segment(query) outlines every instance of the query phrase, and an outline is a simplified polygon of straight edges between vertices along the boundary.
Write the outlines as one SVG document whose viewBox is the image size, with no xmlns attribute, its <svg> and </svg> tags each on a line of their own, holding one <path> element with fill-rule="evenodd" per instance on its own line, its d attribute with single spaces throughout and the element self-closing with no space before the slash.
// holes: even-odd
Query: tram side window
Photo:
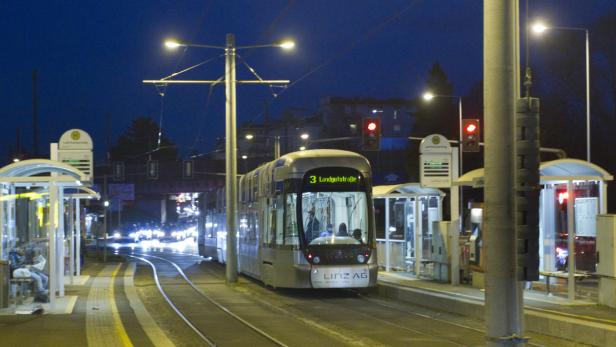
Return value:
<svg viewBox="0 0 616 347">
<path fill-rule="evenodd" d="M 276 236 L 276 244 L 278 245 L 282 245 L 283 243 L 283 234 L 284 230 L 283 223 L 284 222 L 283 218 L 284 214 L 284 210 L 282 208 L 278 208 L 276 211 L 277 216 L 276 223 L 277 221 Z M 277 206 L 281 206 L 281 203 L 280 205 Z"/>
<path fill-rule="evenodd" d="M 296 215 L 296 196 L 298 196 L 294 193 L 292 194 L 288 194 L 286 198 L 286 217 L 285 226 L 284 245 L 295 245 L 299 244 L 298 235 L 298 231 Z"/>
</svg>

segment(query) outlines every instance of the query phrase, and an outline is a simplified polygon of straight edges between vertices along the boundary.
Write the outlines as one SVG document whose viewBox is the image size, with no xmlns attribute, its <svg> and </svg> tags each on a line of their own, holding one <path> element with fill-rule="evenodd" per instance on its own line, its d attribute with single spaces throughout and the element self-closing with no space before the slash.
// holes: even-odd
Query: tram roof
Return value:
<svg viewBox="0 0 616 347">
<path fill-rule="evenodd" d="M 286 166 L 285 172 L 290 175 L 297 174 L 302 174 L 306 171 L 316 167 L 323 167 L 327 166 L 336 167 L 353 167 L 359 170 L 364 176 L 369 177 L 370 171 L 370 164 L 368 160 L 360 154 L 354 152 L 334 149 L 316 149 L 312 150 L 308 150 L 293 152 L 284 155 L 275 161 L 275 167 Z"/>
<path fill-rule="evenodd" d="M 586 161 L 571 158 L 559 159 L 540 163 L 540 179 L 542 183 L 557 181 L 576 180 L 586 180 L 609 181 L 613 180 L 613 176 L 604 169 L 597 165 Z M 454 184 L 457 185 L 480 187 L 484 187 L 484 168 L 480 168 L 468 172 L 461 176 Z"/>
<path fill-rule="evenodd" d="M 446 194 L 444 192 L 438 189 L 434 188 L 423 187 L 418 183 L 402 183 L 404 184 L 374 186 L 372 190 L 373 198 L 376 198 L 393 195 L 400 196 L 425 196 L 429 195 L 438 196 L 443 196 Z"/>
</svg>

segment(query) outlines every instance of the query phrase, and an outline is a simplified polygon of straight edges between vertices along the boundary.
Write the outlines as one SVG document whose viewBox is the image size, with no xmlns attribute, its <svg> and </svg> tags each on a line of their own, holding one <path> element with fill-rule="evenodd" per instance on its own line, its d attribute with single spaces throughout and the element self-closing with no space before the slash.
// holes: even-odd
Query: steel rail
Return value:
<svg viewBox="0 0 616 347">
<path fill-rule="evenodd" d="M 148 260 L 144 258 L 131 255 L 128 256 L 142 261 L 150 265 L 152 269 L 156 285 L 164 298 L 177 315 L 202 339 L 210 346 L 213 347 L 217 346 L 211 339 L 206 336 L 185 316 L 173 302 L 169 297 L 162 287 L 159 280 L 157 271 L 156 267 L 153 263 Z"/>
<path fill-rule="evenodd" d="M 478 332 L 486 335 L 486 331 L 481 329 L 459 323 L 454 322 L 442 319 L 429 315 L 415 312 L 392 305 L 388 305 L 381 302 L 375 299 L 369 298 L 359 292 L 355 291 L 359 297 L 374 304 L 391 309 L 404 313 L 411 314 L 420 317 L 437 321 L 443 323 L 461 328 Z M 529 341 L 525 344 L 532 346 L 536 346 L 540 347 L 544 345 L 535 344 Z"/>
<path fill-rule="evenodd" d="M 222 311 L 259 334 L 272 342 L 277 345 L 283 347 L 288 347 L 288 346 L 274 337 L 247 321 L 231 311 L 223 305 L 218 302 L 212 298 L 195 285 L 188 277 L 182 269 L 174 262 L 164 258 L 152 255 L 143 254 L 139 254 L 139 255 L 153 258 L 161 260 L 166 262 L 173 266 L 184 280 L 200 295 L 218 308 Z M 142 259 L 142 258 L 131 256 L 135 258 Z M 146 262 L 150 263 L 149 261 Z M 157 281 L 158 284 L 158 278 Z"/>
</svg>

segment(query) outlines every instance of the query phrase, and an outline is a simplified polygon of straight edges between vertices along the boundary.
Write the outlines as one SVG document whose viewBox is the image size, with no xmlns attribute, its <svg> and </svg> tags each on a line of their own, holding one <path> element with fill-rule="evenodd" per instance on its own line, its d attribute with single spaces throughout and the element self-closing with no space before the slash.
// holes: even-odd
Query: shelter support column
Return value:
<svg viewBox="0 0 616 347">
<path fill-rule="evenodd" d="M 74 231 L 75 224 L 74 215 L 75 217 L 74 210 L 74 199 L 69 199 L 68 204 L 69 211 L 68 212 L 68 220 L 69 226 L 68 224 L 70 238 L 68 243 L 69 247 L 69 273 L 70 283 L 74 285 L 74 276 L 75 254 L 75 229 Z"/>
<path fill-rule="evenodd" d="M 415 246 L 414 244 L 415 252 L 415 265 L 414 263 L 415 270 L 415 274 L 418 278 L 420 275 L 422 257 L 423 245 L 423 235 L 421 221 L 421 211 L 420 200 L 417 195 L 414 199 L 414 228 Z"/>
<path fill-rule="evenodd" d="M 56 234 L 58 215 L 58 186 L 54 183 L 49 184 L 49 209 L 48 244 L 49 250 L 48 254 L 49 274 L 49 295 L 50 303 L 52 310 L 55 306 L 56 298 L 56 292 L 58 287 L 57 278 L 56 245 L 57 247 L 56 238 Z"/>
<path fill-rule="evenodd" d="M 451 185 L 450 192 L 450 212 L 451 226 L 449 230 L 451 234 L 450 243 L 450 250 L 451 258 L 450 262 L 451 276 L 451 284 L 455 285 L 459 284 L 460 265 L 459 262 L 459 235 L 462 228 L 462 224 L 460 216 L 461 214 L 460 205 L 463 210 L 463 201 L 461 201 L 460 186 Z M 452 168 L 451 172 L 452 176 L 452 182 L 458 180 L 458 176 L 459 156 L 458 158 L 459 152 L 452 148 Z"/>
<path fill-rule="evenodd" d="M 575 300 L 575 251 L 574 208 L 575 197 L 573 193 L 573 187 L 572 180 L 570 177 L 567 181 L 567 194 L 568 198 L 567 203 L 567 223 L 568 245 L 568 298 L 571 300 Z"/>
<path fill-rule="evenodd" d="M 75 250 L 76 254 L 75 259 L 76 263 L 75 264 L 75 272 L 76 276 L 80 276 L 81 270 L 81 212 L 80 199 L 75 199 L 75 231 L 76 236 L 75 243 Z"/>
<path fill-rule="evenodd" d="M 391 248 L 389 234 L 389 222 L 390 220 L 389 215 L 390 211 L 389 204 L 389 198 L 385 198 L 385 241 L 385 268 L 387 272 L 389 272 L 391 267 L 391 262 L 390 258 L 391 252 Z"/>
</svg>

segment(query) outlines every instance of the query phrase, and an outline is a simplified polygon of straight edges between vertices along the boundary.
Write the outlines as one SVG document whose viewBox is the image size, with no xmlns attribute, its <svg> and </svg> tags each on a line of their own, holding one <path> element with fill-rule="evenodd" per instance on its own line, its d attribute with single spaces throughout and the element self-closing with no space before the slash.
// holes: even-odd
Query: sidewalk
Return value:
<svg viewBox="0 0 616 347">
<path fill-rule="evenodd" d="M 616 344 L 616 309 L 603 306 L 587 300 L 579 300 L 571 301 L 559 296 L 548 296 L 546 292 L 527 289 L 524 293 L 526 328 L 530 331 L 550 336 L 565 338 L 575 342 L 600 346 L 609 346 Z M 484 291 L 467 285 L 453 285 L 415 278 L 407 273 L 384 272 L 380 271 L 378 280 L 379 294 L 384 296 L 418 305 L 480 319 L 484 319 L 484 303 L 485 295 Z"/>
</svg>

